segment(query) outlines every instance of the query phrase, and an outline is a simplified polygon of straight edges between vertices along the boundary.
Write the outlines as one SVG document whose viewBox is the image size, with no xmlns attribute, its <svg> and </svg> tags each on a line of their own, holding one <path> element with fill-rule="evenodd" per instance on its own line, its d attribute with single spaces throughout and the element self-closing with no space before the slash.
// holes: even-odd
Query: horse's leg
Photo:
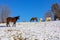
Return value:
<svg viewBox="0 0 60 40">
<path fill-rule="evenodd" d="M 16 21 L 14 24 L 16 28 Z"/>
<path fill-rule="evenodd" d="M 16 28 L 16 23 L 14 24 L 15 26 Z"/>
<path fill-rule="evenodd" d="M 8 27 L 10 27 L 10 24 L 8 22 Z"/>
<path fill-rule="evenodd" d="M 16 27 L 16 26 L 15 22 L 13 26 Z"/>
<path fill-rule="evenodd" d="M 9 23 L 9 27 L 12 27 L 10 25 Z"/>
<path fill-rule="evenodd" d="M 16 27 L 16 22 L 15 23 L 14 21 L 13 26 Z"/>
<path fill-rule="evenodd" d="M 8 21 L 7 23 L 7 27 L 10 27 L 10 23 Z"/>
<path fill-rule="evenodd" d="M 8 28 L 8 24 L 6 20 L 6 25 Z"/>
<path fill-rule="evenodd" d="M 31 20 L 34 22 L 36 20 Z"/>
<path fill-rule="evenodd" d="M 8 28 L 8 24 L 9 24 L 7 21 L 6 25 Z"/>
</svg>

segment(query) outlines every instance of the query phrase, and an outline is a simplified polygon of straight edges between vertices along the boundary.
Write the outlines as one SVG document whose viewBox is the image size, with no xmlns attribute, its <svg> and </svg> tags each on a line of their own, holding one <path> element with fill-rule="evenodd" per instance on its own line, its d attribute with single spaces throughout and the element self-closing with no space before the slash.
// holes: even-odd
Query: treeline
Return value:
<svg viewBox="0 0 60 40">
<path fill-rule="evenodd" d="M 56 19 L 60 20 L 60 4 L 56 3 L 55 3 L 51 6 L 51 10 L 46 13 L 45 16 L 46 17 L 50 17 L 48 16 L 52 17 L 52 20 L 56 20 Z"/>
<path fill-rule="evenodd" d="M 45 15 L 45 19 L 47 17 L 51 17 L 53 19 L 51 20 L 56 20 L 56 19 L 60 20 L 60 4 L 56 3 L 54 3 L 53 5 L 52 3 L 51 10 L 46 12 Z M 0 23 L 5 23 L 6 22 L 6 18 L 10 16 L 11 16 L 11 11 L 9 7 L 5 5 L 4 6 L 0 6 Z"/>
<path fill-rule="evenodd" d="M 11 13 L 11 11 L 9 7 L 5 5 L 1 6 L 0 7 L 0 23 L 5 23 L 6 22 L 6 18 L 12 15 L 10 15 Z"/>
</svg>

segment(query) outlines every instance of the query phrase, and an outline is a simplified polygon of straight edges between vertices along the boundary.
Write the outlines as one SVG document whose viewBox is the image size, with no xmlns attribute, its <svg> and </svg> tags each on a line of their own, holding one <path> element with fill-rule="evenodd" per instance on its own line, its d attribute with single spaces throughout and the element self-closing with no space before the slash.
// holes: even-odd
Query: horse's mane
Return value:
<svg viewBox="0 0 60 40">
<path fill-rule="evenodd" d="M 16 20 L 19 19 L 19 16 L 13 18 L 16 18 Z"/>
</svg>

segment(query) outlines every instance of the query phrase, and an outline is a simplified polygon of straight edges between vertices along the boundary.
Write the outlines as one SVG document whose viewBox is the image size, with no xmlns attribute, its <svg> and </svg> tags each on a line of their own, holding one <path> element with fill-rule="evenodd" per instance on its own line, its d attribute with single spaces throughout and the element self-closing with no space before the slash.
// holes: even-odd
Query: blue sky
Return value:
<svg viewBox="0 0 60 40">
<path fill-rule="evenodd" d="M 51 10 L 51 8 L 52 4 L 57 3 L 59 3 L 60 5 L 59 1 L 60 3 L 60 0 L 0 0 L 0 5 L 6 5 L 10 8 L 12 16 L 21 16 L 19 20 L 17 20 L 21 22 L 24 21 L 31 21 L 29 20 L 33 17 L 38 17 L 38 19 L 40 18 L 44 18 L 42 19 L 46 18 L 44 17 L 45 13 L 49 10 Z"/>
</svg>

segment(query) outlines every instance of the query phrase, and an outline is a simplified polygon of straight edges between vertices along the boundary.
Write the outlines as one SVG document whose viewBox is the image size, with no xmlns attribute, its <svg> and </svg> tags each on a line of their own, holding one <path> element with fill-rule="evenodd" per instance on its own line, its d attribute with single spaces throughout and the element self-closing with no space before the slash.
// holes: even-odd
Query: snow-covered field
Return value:
<svg viewBox="0 0 60 40">
<path fill-rule="evenodd" d="M 20 22 L 16 23 L 16 27 L 0 27 L 0 40 L 60 40 L 60 21 L 52 21 L 48 22 Z M 6 24 L 5 23 L 1 23 L 0 26 L 6 26 Z"/>
</svg>

